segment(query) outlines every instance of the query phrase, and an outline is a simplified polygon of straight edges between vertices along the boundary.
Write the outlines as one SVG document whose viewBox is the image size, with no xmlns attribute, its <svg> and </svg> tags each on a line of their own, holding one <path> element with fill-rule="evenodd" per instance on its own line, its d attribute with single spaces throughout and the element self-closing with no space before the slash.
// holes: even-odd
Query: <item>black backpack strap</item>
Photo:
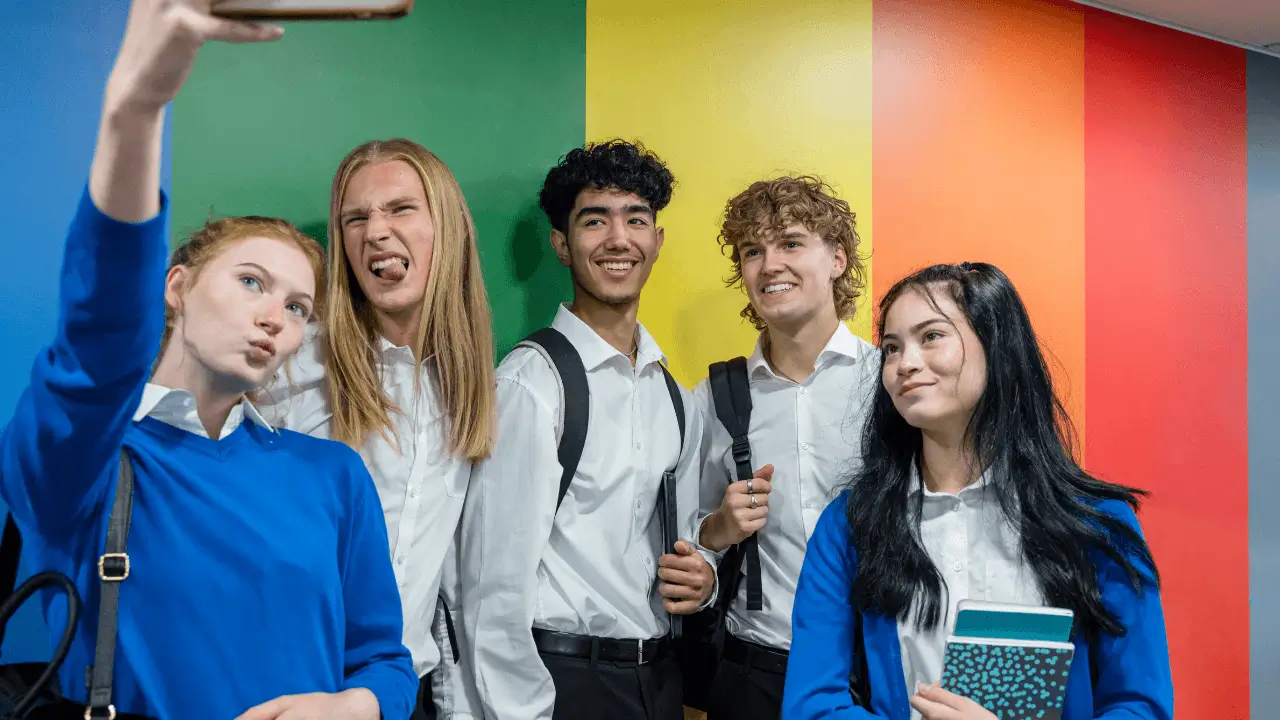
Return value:
<svg viewBox="0 0 1280 720">
<path fill-rule="evenodd" d="M 115 718 L 116 711 L 111 701 L 116 639 L 120 583 L 128 577 L 131 568 L 126 546 L 131 519 L 134 480 L 133 467 L 126 451 L 121 448 L 119 476 L 108 524 L 105 552 L 98 559 L 98 570 L 101 586 L 98 632 L 93 665 L 90 669 L 89 706 L 86 711 L 86 718 L 96 717 Z"/>
<path fill-rule="evenodd" d="M 16 584 L 23 544 L 21 533 L 11 511 L 4 526 L 3 535 L 0 541 L 0 604 L 8 600 L 13 594 Z M 0 626 L 0 644 L 3 644 L 7 623 Z"/>
<path fill-rule="evenodd" d="M 544 356 L 557 374 L 561 392 L 561 430 L 558 445 L 558 457 L 562 470 L 556 505 L 557 511 L 565 496 L 574 476 L 585 446 L 590 412 L 590 396 L 585 369 L 580 356 L 569 340 L 561 333 L 553 328 L 548 327 L 533 332 L 516 346 L 530 347 Z"/>
<path fill-rule="evenodd" d="M 663 474 L 658 495 L 658 503 L 662 532 L 662 545 L 664 553 L 674 553 L 674 544 L 679 538 L 679 517 L 677 505 L 676 480 L 675 474 L 685 445 L 686 424 L 685 410 L 680 387 L 664 364 L 659 363 L 677 420 L 680 438 L 680 448 L 673 466 Z M 682 633 L 682 618 L 677 615 L 669 615 L 669 636 L 678 639 Z"/>
<path fill-rule="evenodd" d="M 746 359 L 740 356 L 725 362 L 713 363 L 709 368 L 709 383 L 717 418 L 731 436 L 731 451 L 735 466 L 737 482 L 753 478 L 752 457 L 749 439 L 750 420 L 752 408 Z M 722 601 L 727 606 L 736 594 L 741 565 L 746 563 L 747 607 L 748 611 L 758 611 L 763 609 L 763 596 L 760 572 L 759 546 L 757 535 L 752 535 L 739 544 L 737 551 L 725 557 L 726 576 L 732 580 Z"/>
</svg>

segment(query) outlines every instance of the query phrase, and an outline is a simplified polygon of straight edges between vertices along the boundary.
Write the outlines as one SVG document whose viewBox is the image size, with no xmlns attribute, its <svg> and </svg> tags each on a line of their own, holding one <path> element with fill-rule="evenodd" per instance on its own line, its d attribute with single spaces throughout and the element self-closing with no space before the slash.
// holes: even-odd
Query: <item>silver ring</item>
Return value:
<svg viewBox="0 0 1280 720">
<path fill-rule="evenodd" d="M 753 494 L 753 478 L 749 478 L 746 482 L 746 490 L 748 494 Z"/>
<path fill-rule="evenodd" d="M 755 493 L 749 493 L 750 501 L 750 507 L 755 510 L 758 506 L 758 505 Z"/>
</svg>

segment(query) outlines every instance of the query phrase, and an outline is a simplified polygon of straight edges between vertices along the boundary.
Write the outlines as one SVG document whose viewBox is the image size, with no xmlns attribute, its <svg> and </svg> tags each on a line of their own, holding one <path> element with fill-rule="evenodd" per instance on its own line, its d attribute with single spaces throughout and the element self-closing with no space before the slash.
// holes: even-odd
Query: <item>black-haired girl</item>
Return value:
<svg viewBox="0 0 1280 720">
<path fill-rule="evenodd" d="M 824 513 L 810 542 L 797 593 L 783 715 L 787 718 L 886 718 L 894 720 L 988 720 L 996 716 L 973 701 L 940 688 L 946 641 L 960 599 L 1066 607 L 1076 616 L 1075 649 L 1062 718 L 1172 719 L 1173 696 L 1157 569 L 1134 514 L 1143 491 L 1098 480 L 1080 467 L 1072 456 L 1072 432 L 1022 301 L 1008 277 L 992 264 L 963 263 L 929 267 L 898 282 L 881 301 L 878 333 L 882 352 L 882 377 L 863 436 L 863 466 Z"/>
</svg>

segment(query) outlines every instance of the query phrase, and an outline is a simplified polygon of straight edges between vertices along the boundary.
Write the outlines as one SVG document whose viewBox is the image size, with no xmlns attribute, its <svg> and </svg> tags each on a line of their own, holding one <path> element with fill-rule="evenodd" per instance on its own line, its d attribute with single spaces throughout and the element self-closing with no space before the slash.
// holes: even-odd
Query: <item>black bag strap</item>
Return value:
<svg viewBox="0 0 1280 720">
<path fill-rule="evenodd" d="M 0 603 L 7 602 L 14 592 L 20 562 L 23 543 L 21 532 L 14 519 L 11 511 L 4 526 L 3 535 L 0 539 Z M 7 624 L 0 625 L 0 646 L 5 638 Z"/>
<path fill-rule="evenodd" d="M 673 466 L 664 473 L 659 487 L 658 502 L 662 532 L 662 542 L 663 552 L 674 552 L 674 544 L 679 538 L 679 515 L 677 505 L 676 480 L 675 474 L 682 456 L 685 444 L 686 424 L 684 404 L 679 386 L 665 365 L 659 363 L 677 420 L 680 438 L 680 448 Z M 669 634 L 674 640 L 682 636 L 682 619 L 680 615 L 669 614 Z"/>
<path fill-rule="evenodd" d="M 558 375 L 561 392 L 561 430 L 557 453 L 562 469 L 556 504 L 557 512 L 567 492 L 574 476 L 585 446 L 590 412 L 590 393 L 585 370 L 580 356 L 569 340 L 561 333 L 553 328 L 548 327 L 533 332 L 517 345 L 530 347 L 539 352 L 546 358 Z"/>
<path fill-rule="evenodd" d="M 750 420 L 752 408 L 746 359 L 740 356 L 727 361 L 714 363 L 709 366 L 709 383 L 717 418 L 731 436 L 731 451 L 735 466 L 737 482 L 753 478 L 752 456 L 749 438 Z M 731 578 L 730 585 L 721 600 L 726 608 L 737 593 L 742 563 L 746 563 L 747 610 L 758 611 L 763 609 L 763 595 L 760 571 L 759 546 L 757 535 L 752 535 L 739 544 L 736 550 L 726 555 L 724 560 L 726 573 L 722 576 Z"/>
<path fill-rule="evenodd" d="M 556 504 L 558 510 L 571 484 L 584 449 L 590 414 L 590 392 L 585 369 L 580 356 L 569 340 L 556 329 L 548 327 L 533 332 L 517 345 L 529 347 L 539 352 L 546 358 L 558 375 L 561 393 L 561 430 L 557 453 L 562 469 Z M 685 412 L 679 386 L 664 365 L 660 364 L 676 415 L 680 436 L 680 448 L 675 465 L 664 473 L 659 489 L 658 499 L 663 548 L 671 552 L 678 535 L 678 515 L 674 482 L 674 475 L 685 445 Z M 679 638 L 681 631 L 680 617 L 671 615 L 669 635 Z"/>
<path fill-rule="evenodd" d="M 134 478 L 133 467 L 127 452 L 121 448 L 119 476 L 108 524 L 105 552 L 98 559 L 98 570 L 101 586 L 98 632 L 93 665 L 90 669 L 89 694 L 89 706 L 86 711 L 86 718 L 103 717 L 115 720 L 116 711 L 111 701 L 116 640 L 120 583 L 129 576 L 130 562 L 126 547 L 132 512 Z"/>
<path fill-rule="evenodd" d="M 129 575 L 129 558 L 126 551 L 126 542 L 131 520 L 133 493 L 133 469 L 126 450 L 121 448 L 119 476 L 108 526 L 105 551 L 98 559 L 98 572 L 102 585 L 94 664 L 89 670 L 90 697 L 86 717 L 114 718 L 117 714 L 111 702 L 118 612 L 119 584 Z M 46 571 L 34 575 L 15 593 L 14 588 L 23 544 L 20 530 L 10 512 L 0 543 L 0 643 L 11 614 L 35 591 L 46 586 L 55 586 L 67 593 L 68 625 L 44 672 L 24 699 L 14 709 L 14 717 L 18 716 L 52 678 L 66 657 L 78 622 L 81 600 L 75 585 L 61 573 Z"/>
</svg>

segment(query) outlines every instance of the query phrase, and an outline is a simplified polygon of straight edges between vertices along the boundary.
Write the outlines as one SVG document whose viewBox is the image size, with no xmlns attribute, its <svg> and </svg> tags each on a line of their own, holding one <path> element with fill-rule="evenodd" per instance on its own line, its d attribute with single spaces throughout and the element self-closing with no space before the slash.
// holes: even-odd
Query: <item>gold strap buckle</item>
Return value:
<svg viewBox="0 0 1280 720">
<path fill-rule="evenodd" d="M 127 578 L 130 572 L 130 560 L 127 553 L 107 553 L 100 556 L 98 563 L 99 577 L 103 582 L 120 582 Z M 109 560 L 120 561 L 120 563 L 113 563 L 109 570 L 106 565 Z"/>
<path fill-rule="evenodd" d="M 117 714 L 113 704 L 107 705 L 108 717 L 107 715 L 108 720 L 115 720 Z M 85 714 L 84 713 L 85 720 L 93 720 L 93 716 L 92 714 L 93 708 L 91 705 L 86 707 Z"/>
</svg>

